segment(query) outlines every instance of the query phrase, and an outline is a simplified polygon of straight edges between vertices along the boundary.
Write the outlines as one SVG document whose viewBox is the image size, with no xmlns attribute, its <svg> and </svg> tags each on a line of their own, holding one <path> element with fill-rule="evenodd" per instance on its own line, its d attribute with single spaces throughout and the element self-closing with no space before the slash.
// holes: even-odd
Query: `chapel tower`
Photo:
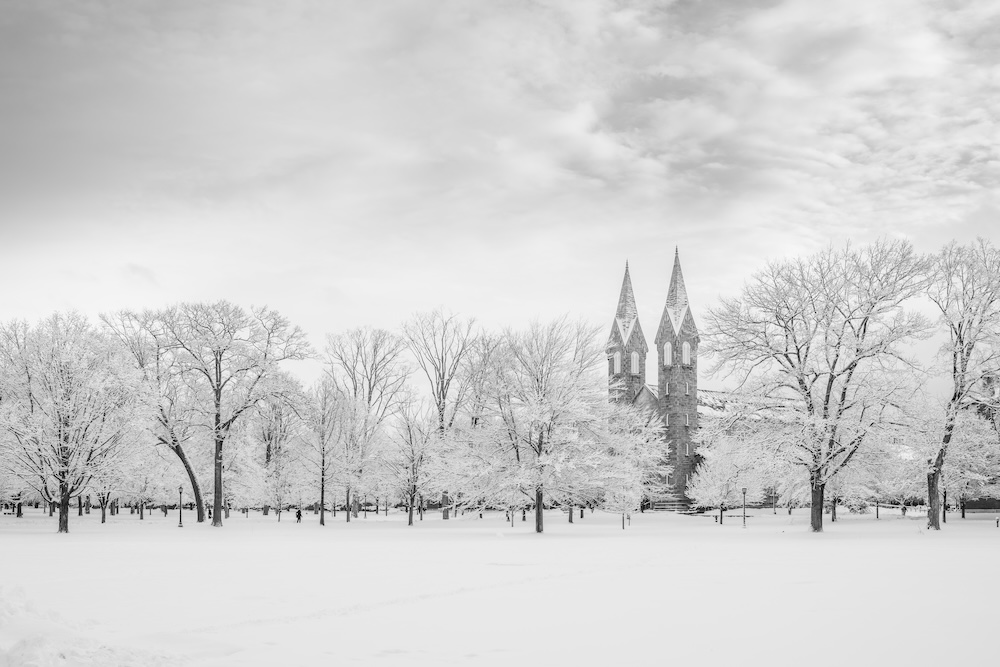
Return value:
<svg viewBox="0 0 1000 667">
<path fill-rule="evenodd" d="M 640 325 L 627 262 L 615 317 L 607 344 L 609 388 L 612 399 L 632 403 L 645 385 L 646 378 L 645 367 L 648 348 Z"/>
<path fill-rule="evenodd" d="M 655 340 L 658 359 L 658 397 L 665 428 L 669 462 L 674 467 L 669 483 L 679 501 L 688 502 L 684 493 L 689 478 L 697 463 L 694 451 L 694 438 L 698 425 L 697 398 L 697 367 L 699 336 L 689 304 L 678 252 L 675 248 L 675 256 L 665 305 Z"/>
</svg>

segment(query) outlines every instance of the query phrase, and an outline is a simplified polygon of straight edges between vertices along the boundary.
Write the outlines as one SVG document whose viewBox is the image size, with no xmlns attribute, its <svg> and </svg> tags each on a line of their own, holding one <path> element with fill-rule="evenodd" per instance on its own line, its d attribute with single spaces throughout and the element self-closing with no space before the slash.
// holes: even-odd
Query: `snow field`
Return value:
<svg viewBox="0 0 1000 667">
<path fill-rule="evenodd" d="M 274 517 L 232 515 L 222 530 L 194 523 L 194 515 L 185 511 L 185 528 L 177 528 L 177 514 L 119 515 L 100 526 L 99 515 L 71 516 L 70 535 L 55 535 L 55 521 L 31 508 L 25 518 L 0 517 L 0 665 L 616 665 L 642 661 L 696 665 L 862 665 L 991 664 L 1000 649 L 991 612 L 999 591 L 996 560 L 1000 539 L 993 515 L 954 516 L 939 534 L 925 531 L 923 518 L 845 516 L 820 536 L 808 533 L 808 514 L 750 510 L 747 530 L 735 516 L 720 527 L 708 516 L 634 514 L 629 529 L 621 530 L 620 516 L 589 512 L 571 526 L 560 511 L 547 512 L 545 534 L 534 535 L 531 520 L 506 524 L 502 514 L 468 515 L 446 522 L 435 512 L 411 529 L 400 512 L 344 523 L 342 513 L 322 527 L 310 512 L 298 526 L 292 514 Z"/>
</svg>

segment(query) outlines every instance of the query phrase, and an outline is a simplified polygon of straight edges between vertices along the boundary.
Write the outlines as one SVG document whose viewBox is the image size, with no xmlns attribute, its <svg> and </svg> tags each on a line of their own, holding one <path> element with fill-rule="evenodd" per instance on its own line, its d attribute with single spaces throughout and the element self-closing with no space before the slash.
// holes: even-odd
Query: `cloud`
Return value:
<svg viewBox="0 0 1000 667">
<path fill-rule="evenodd" d="M 956 233 L 982 234 L 1000 206 L 998 180 L 1000 9 L 990 1 L 885 2 L 796 0 L 727 3 L 578 0 L 426 3 L 403 0 L 269 3 L 43 3 L 10 2 L 0 18 L 0 219 L 6 228 L 2 260 L 20 268 L 16 254 L 97 274 L 134 257 L 159 280 L 161 298 L 230 297 L 288 305 L 326 330 L 379 319 L 388 322 L 427 304 L 494 310 L 497 321 L 560 309 L 603 316 L 597 293 L 606 288 L 613 302 L 624 257 L 665 283 L 672 246 L 705 262 L 704 276 L 690 280 L 694 299 L 703 303 L 743 279 L 764 257 L 806 252 L 837 238 L 903 234 L 932 245 Z M 116 276 L 101 274 L 113 290 Z"/>
</svg>

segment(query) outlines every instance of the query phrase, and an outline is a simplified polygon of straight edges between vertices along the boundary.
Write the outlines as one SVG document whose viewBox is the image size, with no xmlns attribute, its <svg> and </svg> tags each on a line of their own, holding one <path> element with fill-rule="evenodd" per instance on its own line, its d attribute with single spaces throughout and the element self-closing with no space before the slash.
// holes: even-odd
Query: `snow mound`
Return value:
<svg viewBox="0 0 1000 667">
<path fill-rule="evenodd" d="M 39 610 L 27 601 L 23 591 L 0 588 L 0 667 L 165 667 L 178 664 L 176 659 L 126 647 L 115 647 L 85 636 L 81 628 L 67 622 L 56 614 Z"/>
</svg>

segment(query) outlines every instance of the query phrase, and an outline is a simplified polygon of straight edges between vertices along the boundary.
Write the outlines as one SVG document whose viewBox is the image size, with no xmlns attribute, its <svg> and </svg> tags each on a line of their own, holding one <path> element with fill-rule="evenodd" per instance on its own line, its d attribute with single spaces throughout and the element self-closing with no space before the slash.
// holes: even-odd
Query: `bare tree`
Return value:
<svg viewBox="0 0 1000 667">
<path fill-rule="evenodd" d="M 442 433 L 453 424 L 459 404 L 468 385 L 456 381 L 473 338 L 472 329 L 475 320 L 466 320 L 439 309 L 428 313 L 418 313 L 402 327 L 406 343 L 429 382 L 433 402 L 437 413 L 438 431 Z M 452 391 L 453 385 L 458 393 Z"/>
<path fill-rule="evenodd" d="M 182 304 L 163 313 L 162 318 L 165 336 L 189 385 L 205 395 L 199 404 L 214 442 L 213 526 L 222 526 L 223 506 L 223 447 L 234 424 L 250 410 L 266 399 L 281 395 L 288 389 L 284 384 L 276 381 L 280 362 L 307 358 L 311 352 L 303 332 L 274 311 L 265 307 L 246 310 L 225 301 L 210 304 L 198 303 Z"/>
<path fill-rule="evenodd" d="M 59 501 L 58 533 L 67 533 L 70 499 L 79 495 L 97 475 L 109 477 L 131 442 L 133 423 L 140 418 L 140 382 L 115 345 L 78 314 L 61 315 L 56 314 L 33 328 L 22 322 L 14 322 L 0 327 L 0 426 L 9 436 L 9 451 L 5 453 L 16 474 L 38 492 L 46 502 Z"/>
<path fill-rule="evenodd" d="M 1000 252 L 984 239 L 966 246 L 951 242 L 935 257 L 935 274 L 927 293 L 940 312 L 940 320 L 949 337 L 944 352 L 949 361 L 951 391 L 944 410 L 944 421 L 939 445 L 928 461 L 927 483 L 928 503 L 928 528 L 940 531 L 940 481 L 959 412 L 974 403 L 983 404 L 985 400 L 976 393 L 987 385 L 985 380 L 996 373 L 1000 362 Z"/>
<path fill-rule="evenodd" d="M 926 334 L 929 325 L 921 315 L 903 309 L 904 302 L 924 291 L 929 264 L 904 241 L 884 241 L 862 248 L 829 249 L 805 258 L 771 264 L 748 281 L 740 298 L 726 299 L 708 314 L 708 351 L 717 357 L 716 371 L 726 368 L 739 380 L 740 392 L 754 394 L 782 405 L 786 421 L 799 432 L 781 455 L 807 472 L 811 491 L 811 530 L 821 532 L 825 485 L 847 465 L 871 433 L 889 420 L 908 384 L 899 374 L 908 364 L 901 351 L 907 342 Z"/>
</svg>

